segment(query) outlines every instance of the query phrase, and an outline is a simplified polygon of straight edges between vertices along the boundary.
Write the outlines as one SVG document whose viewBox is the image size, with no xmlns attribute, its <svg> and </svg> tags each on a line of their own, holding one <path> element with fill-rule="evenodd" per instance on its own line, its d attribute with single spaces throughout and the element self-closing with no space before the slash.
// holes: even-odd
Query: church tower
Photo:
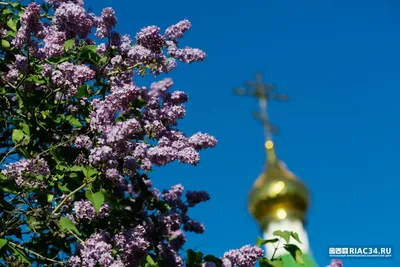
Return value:
<svg viewBox="0 0 400 267">
<path fill-rule="evenodd" d="M 285 267 L 317 267 L 317 266 L 311 255 L 308 237 L 305 227 L 306 215 L 310 202 L 308 190 L 301 180 L 290 171 L 283 162 L 279 160 L 275 152 L 275 146 L 272 139 L 272 133 L 276 132 L 277 128 L 270 124 L 267 111 L 267 101 L 272 99 L 287 100 L 286 96 L 276 93 L 273 86 L 263 84 L 261 74 L 256 74 L 256 81 L 247 83 L 247 86 L 251 89 L 240 89 L 236 90 L 236 94 L 254 96 L 259 100 L 260 112 L 254 116 L 263 122 L 266 142 L 265 146 L 267 157 L 265 168 L 256 181 L 250 193 L 248 205 L 250 212 L 260 225 L 265 240 L 277 238 L 272 234 L 276 231 L 292 231 L 298 234 L 301 244 L 291 237 L 290 243 L 298 246 L 303 253 L 304 265 L 297 265 L 292 256 L 283 248 L 274 249 L 276 244 L 268 243 L 266 245 L 267 258 L 282 256 Z"/>
</svg>

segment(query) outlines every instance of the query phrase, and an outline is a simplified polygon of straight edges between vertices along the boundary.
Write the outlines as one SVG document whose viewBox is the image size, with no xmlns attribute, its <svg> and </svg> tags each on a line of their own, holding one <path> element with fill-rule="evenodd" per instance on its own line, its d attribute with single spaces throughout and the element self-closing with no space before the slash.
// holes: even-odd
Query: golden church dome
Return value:
<svg viewBox="0 0 400 267">
<path fill-rule="evenodd" d="M 286 168 L 285 164 L 277 159 L 274 150 L 274 145 L 272 141 L 267 141 L 265 145 L 267 150 L 268 162 L 265 169 L 255 182 L 249 196 L 249 211 L 257 220 L 260 224 L 262 226 L 272 220 L 281 220 L 290 217 L 294 217 L 300 219 L 304 222 L 309 203 L 309 194 L 307 189 L 303 183 L 292 173 Z"/>
</svg>

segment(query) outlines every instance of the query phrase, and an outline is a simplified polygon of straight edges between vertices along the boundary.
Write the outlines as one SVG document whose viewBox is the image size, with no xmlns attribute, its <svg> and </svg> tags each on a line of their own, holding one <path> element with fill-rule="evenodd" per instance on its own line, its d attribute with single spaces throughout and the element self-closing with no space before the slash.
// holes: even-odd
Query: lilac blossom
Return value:
<svg viewBox="0 0 400 267">
<path fill-rule="evenodd" d="M 46 161 L 41 158 L 35 158 L 31 159 L 23 159 L 11 164 L 6 165 L 6 168 L 1 172 L 5 175 L 10 179 L 14 180 L 20 186 L 35 187 L 40 186 L 44 186 L 43 181 L 38 179 L 31 179 L 27 178 L 27 175 L 36 176 L 40 176 L 45 177 L 49 175 L 50 171 Z"/>
<path fill-rule="evenodd" d="M 80 86 L 85 82 L 90 80 L 94 78 L 95 74 L 93 70 L 88 67 L 84 65 L 75 65 L 71 63 L 67 62 L 63 62 L 57 66 L 57 69 L 53 71 L 52 76 L 52 81 L 55 85 L 63 87 L 67 90 L 68 95 L 75 95 L 79 86 Z"/>
<path fill-rule="evenodd" d="M 105 43 L 101 43 L 101 44 L 97 46 L 97 53 L 102 55 L 103 54 L 108 50 L 108 48 L 106 44 Z"/>
<path fill-rule="evenodd" d="M 188 101 L 188 96 L 185 92 L 181 91 L 176 91 L 166 97 L 166 100 L 176 105 L 182 104 Z"/>
<path fill-rule="evenodd" d="M 80 6 L 83 6 L 84 5 L 84 1 L 82 0 L 46 0 L 44 1 L 50 4 L 53 4 L 56 8 L 60 6 L 60 4 L 67 2 L 71 2 Z"/>
<path fill-rule="evenodd" d="M 178 49 L 175 54 L 175 57 L 183 62 L 187 63 L 200 62 L 204 60 L 206 56 L 205 52 L 197 48 L 193 48 L 187 47 L 183 49 Z"/>
<path fill-rule="evenodd" d="M 137 133 L 141 130 L 139 122 L 135 119 L 133 118 L 123 122 L 118 122 L 112 125 L 112 127 L 109 127 L 104 130 L 104 142 L 109 145 L 114 144 L 128 140 L 132 139 L 136 133 Z"/>
<path fill-rule="evenodd" d="M 110 168 L 106 170 L 106 178 L 112 181 L 117 187 L 122 188 L 126 188 L 127 184 L 127 183 L 124 177 L 123 176 L 117 169 L 113 168 Z"/>
<path fill-rule="evenodd" d="M 112 252 L 112 248 L 111 241 L 106 233 L 95 233 L 87 240 L 83 246 L 81 245 L 78 250 L 79 251 L 77 256 L 72 256 L 68 262 L 68 266 L 75 267 L 91 267 L 100 265 L 101 266 L 124 266 L 121 261 L 114 259 Z"/>
<path fill-rule="evenodd" d="M 43 54 L 45 58 L 48 58 L 60 56 L 64 53 L 64 44 L 67 38 L 65 32 L 56 30 L 55 28 L 51 27 L 46 31 L 46 35 L 44 39 L 44 48 L 40 49 L 40 50 Z"/>
<path fill-rule="evenodd" d="M 136 266 L 141 263 L 145 258 L 147 250 L 150 248 L 150 242 L 148 239 L 145 226 L 139 225 L 135 227 L 122 232 L 114 237 L 114 242 L 116 247 L 120 249 L 121 253 L 120 257 L 123 263 L 131 265 Z"/>
<path fill-rule="evenodd" d="M 193 207 L 198 204 L 202 202 L 206 202 L 206 201 L 210 200 L 210 195 L 205 191 L 187 191 L 186 196 L 187 202 L 189 207 Z"/>
<path fill-rule="evenodd" d="M 202 149 L 215 147 L 216 143 L 217 145 L 217 139 L 216 141 L 215 137 L 208 135 L 210 134 L 206 134 L 199 132 L 189 138 L 189 142 L 196 150 L 200 150 Z"/>
<path fill-rule="evenodd" d="M 343 267 L 343 264 L 341 260 L 332 260 L 330 265 L 326 266 L 329 267 Z"/>
<path fill-rule="evenodd" d="M 172 186 L 173 187 L 169 190 L 165 190 L 162 192 L 162 196 L 165 202 L 173 206 L 174 205 L 178 202 L 183 194 L 184 190 L 184 187 L 180 184 L 179 184 Z"/>
<path fill-rule="evenodd" d="M 160 97 L 166 96 L 166 93 L 168 89 L 172 87 L 173 83 L 172 79 L 170 78 L 166 78 L 162 80 L 157 82 L 152 83 L 150 89 L 151 87 L 151 90 L 148 95 L 152 97 Z"/>
<path fill-rule="evenodd" d="M 132 65 L 141 64 L 146 64 L 150 62 L 152 58 L 151 51 L 148 49 L 140 45 L 136 45 L 132 47 L 131 47 L 127 54 L 127 60 L 128 58 L 130 64 Z"/>
<path fill-rule="evenodd" d="M 78 148 L 86 148 L 88 149 L 92 147 L 92 143 L 90 139 L 91 138 L 86 135 L 79 135 L 81 136 L 77 136 L 75 140 L 75 146 Z"/>
<path fill-rule="evenodd" d="M 195 166 L 199 163 L 200 159 L 199 153 L 193 148 L 191 147 L 188 147 L 178 152 L 178 158 L 181 163 L 188 163 Z"/>
<path fill-rule="evenodd" d="M 89 34 L 91 30 L 92 25 L 92 21 L 90 17 L 82 6 L 70 2 L 66 2 L 61 4 L 56 10 L 52 22 L 54 26 L 55 26 L 57 30 L 67 32 L 67 38 L 77 35 L 81 38 L 86 38 Z"/>
<path fill-rule="evenodd" d="M 167 214 L 163 214 L 158 217 L 159 223 L 164 233 L 168 236 L 170 236 L 180 229 L 182 222 L 182 218 L 180 214 L 176 212 L 171 212 Z"/>
<path fill-rule="evenodd" d="M 114 91 L 106 97 L 103 101 L 96 99 L 92 101 L 92 105 L 94 110 L 91 114 L 91 128 L 96 131 L 102 131 L 106 130 L 109 126 L 111 124 L 115 121 L 115 117 L 118 111 L 123 111 L 127 109 L 130 102 L 139 97 L 140 89 L 134 86 L 127 86 Z"/>
<path fill-rule="evenodd" d="M 179 230 L 178 230 L 174 232 L 173 232 L 170 238 L 169 239 L 169 243 L 172 248 L 176 251 L 179 251 L 183 246 L 186 242 L 187 240 L 183 231 Z"/>
<path fill-rule="evenodd" d="M 138 44 L 150 50 L 151 51 L 157 52 L 161 50 L 165 44 L 165 40 L 163 36 L 160 33 L 160 28 L 155 26 L 150 26 L 143 28 L 136 36 L 136 40 Z"/>
<path fill-rule="evenodd" d="M 161 251 L 161 255 L 162 257 L 165 262 L 166 266 L 182 267 L 184 266 L 184 262 L 182 258 L 179 254 L 172 246 L 164 244 L 159 244 L 157 248 Z"/>
<path fill-rule="evenodd" d="M 26 74 L 28 70 L 28 61 L 27 57 L 20 55 L 16 55 L 16 59 L 14 64 L 13 67 L 15 67 L 17 69 L 22 73 Z"/>
<path fill-rule="evenodd" d="M 95 35 L 100 38 L 104 38 L 111 35 L 112 31 L 112 29 L 117 23 L 117 19 L 116 19 L 114 10 L 112 8 L 108 7 L 103 9 L 101 17 L 97 17 L 93 15 L 92 16 L 93 25 L 97 28 L 96 31 Z"/>
<path fill-rule="evenodd" d="M 89 162 L 95 166 L 96 166 L 107 161 L 113 157 L 113 151 L 111 147 L 107 146 L 103 146 L 101 147 L 97 147 L 91 150 L 91 152 L 89 158 Z"/>
<path fill-rule="evenodd" d="M 223 257 L 224 259 L 223 264 L 228 263 L 228 260 L 232 265 L 232 266 L 236 265 L 242 267 L 253 267 L 259 259 L 263 256 L 264 252 L 261 248 L 248 245 L 246 245 L 239 249 L 231 250 L 225 253 Z"/>
<path fill-rule="evenodd" d="M 188 232 L 193 232 L 199 234 L 200 234 L 204 233 L 205 229 L 205 226 L 201 223 L 191 219 L 186 222 L 185 223 L 183 229 Z"/>
<path fill-rule="evenodd" d="M 103 22 L 106 26 L 110 28 L 115 27 L 116 23 L 117 25 L 117 20 L 115 16 L 115 11 L 110 7 L 106 7 L 108 8 L 104 8 L 102 11 L 101 17 Z"/>
<path fill-rule="evenodd" d="M 169 27 L 165 32 L 165 34 L 169 39 L 173 39 L 182 38 L 184 33 L 185 32 L 190 29 L 192 25 L 191 24 L 188 20 L 183 20 L 178 23 Z"/>
<path fill-rule="evenodd" d="M 20 48 L 23 44 L 29 40 L 31 34 L 39 34 L 43 29 L 43 24 L 40 19 L 40 5 L 37 5 L 39 4 L 33 2 L 29 4 L 25 10 L 24 14 L 21 17 L 21 26 L 17 33 L 16 37 L 12 42 L 16 47 Z"/>
<path fill-rule="evenodd" d="M 11 83 L 14 83 L 19 77 L 20 73 L 17 68 L 12 67 L 7 73 L 5 76 L 5 80 Z"/>
<path fill-rule="evenodd" d="M 80 219 L 86 219 L 91 220 L 95 218 L 104 218 L 109 216 L 109 207 L 105 204 L 103 204 L 98 213 L 96 211 L 90 201 L 85 200 L 81 200 L 79 201 L 75 201 L 73 207 L 74 214 Z"/>
<path fill-rule="evenodd" d="M 45 63 L 41 65 L 41 75 L 42 75 L 46 77 L 50 77 L 52 73 L 53 69 L 53 66 L 51 64 Z"/>
</svg>

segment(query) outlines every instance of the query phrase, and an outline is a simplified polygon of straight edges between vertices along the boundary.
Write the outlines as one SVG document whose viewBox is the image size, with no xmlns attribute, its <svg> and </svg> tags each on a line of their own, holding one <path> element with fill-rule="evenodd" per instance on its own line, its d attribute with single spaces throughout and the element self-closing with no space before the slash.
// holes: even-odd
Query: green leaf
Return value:
<svg viewBox="0 0 400 267">
<path fill-rule="evenodd" d="M 0 239 L 0 249 L 5 246 L 8 242 L 8 240 L 4 239 Z"/>
<path fill-rule="evenodd" d="M 257 237 L 256 246 L 259 247 L 268 243 L 275 243 L 279 241 L 279 239 L 277 238 L 265 240 L 259 237 Z"/>
<path fill-rule="evenodd" d="M 61 58 L 51 58 L 47 59 L 48 63 L 54 64 L 55 65 L 69 60 L 71 58 L 67 57 L 63 57 Z"/>
<path fill-rule="evenodd" d="M 192 264 L 201 263 L 202 261 L 203 255 L 204 254 L 200 252 L 196 252 L 191 249 L 190 249 L 186 251 L 187 255 L 187 264 Z"/>
<path fill-rule="evenodd" d="M 151 266 L 154 266 L 155 267 L 159 265 L 155 262 L 154 261 L 152 257 L 150 256 L 152 255 L 147 255 L 146 259 L 147 263 Z"/>
<path fill-rule="evenodd" d="M 273 261 L 266 258 L 261 258 L 260 261 L 260 267 L 284 267 L 283 262 L 280 260 L 273 260 Z"/>
<path fill-rule="evenodd" d="M 27 254 L 26 256 L 26 252 L 21 249 L 17 248 L 13 246 L 10 246 L 10 247 L 14 252 L 13 254 L 22 260 L 23 262 L 30 263 Z"/>
<path fill-rule="evenodd" d="M 204 258 L 204 262 L 213 262 L 217 264 L 222 262 L 221 261 L 219 258 L 218 258 L 212 255 L 206 255 Z"/>
<path fill-rule="evenodd" d="M 71 126 L 76 127 L 82 127 L 82 125 L 79 120 L 73 117 L 73 118 L 70 119 L 69 122 Z"/>
<path fill-rule="evenodd" d="M 79 235 L 80 235 L 80 233 L 72 221 L 67 217 L 61 217 L 59 222 L 62 230 L 69 230 L 74 232 Z"/>
<path fill-rule="evenodd" d="M 298 234 L 295 232 L 291 232 L 291 237 L 292 237 L 298 242 L 301 244 L 302 244 L 302 243 L 299 238 Z"/>
<path fill-rule="evenodd" d="M 65 51 L 68 51 L 72 49 L 75 43 L 75 39 L 70 39 L 66 41 L 65 40 L 64 47 Z"/>
<path fill-rule="evenodd" d="M 285 244 L 284 249 L 289 252 L 295 260 L 298 265 L 304 265 L 304 261 L 302 252 L 301 252 L 300 248 L 293 244 Z"/>
<path fill-rule="evenodd" d="M 30 136 L 30 130 L 29 126 L 25 123 L 24 123 L 20 125 L 22 129 L 23 133 L 24 133 L 29 136 Z"/>
<path fill-rule="evenodd" d="M 274 231 L 273 234 L 274 236 L 278 236 L 283 238 L 286 242 L 286 243 L 290 243 L 289 242 L 291 235 L 292 232 L 288 231 L 281 231 L 277 230 L 279 231 Z"/>
<path fill-rule="evenodd" d="M 22 130 L 16 129 L 14 129 L 12 133 L 12 140 L 13 140 L 15 144 L 19 143 L 24 137 L 25 136 Z"/>
<path fill-rule="evenodd" d="M 15 181 L 11 180 L 6 180 L 8 181 L 3 182 L 0 188 L 2 191 L 7 193 L 14 194 L 18 193 L 18 189 L 16 185 Z"/>
<path fill-rule="evenodd" d="M 83 85 L 78 88 L 78 92 L 76 96 L 77 98 L 81 98 L 88 95 L 88 90 L 89 86 L 85 84 Z"/>
<path fill-rule="evenodd" d="M 91 167 L 87 167 L 85 170 L 85 174 L 87 178 L 89 178 L 94 177 L 97 173 L 98 175 L 98 173 L 97 169 Z"/>
<path fill-rule="evenodd" d="M 7 26 L 15 32 L 17 31 L 17 22 L 10 18 L 7 22 Z"/>
<path fill-rule="evenodd" d="M 68 184 L 62 185 L 58 183 L 58 188 L 64 192 L 65 193 L 71 192 L 71 191 L 68 187 L 67 188 Z"/>
<path fill-rule="evenodd" d="M 19 2 L 9 2 L 9 4 L 15 8 L 16 8 L 21 5 L 20 4 Z"/>
<path fill-rule="evenodd" d="M 51 203 L 54 198 L 54 195 L 52 194 L 47 194 L 47 202 L 50 203 Z"/>
<path fill-rule="evenodd" d="M 71 167 L 70 170 L 71 171 L 77 172 L 86 170 L 86 168 L 82 166 L 75 165 Z"/>
<path fill-rule="evenodd" d="M 44 110 L 46 111 L 41 111 L 41 114 L 44 120 L 45 119 L 50 115 L 50 110 Z"/>
<path fill-rule="evenodd" d="M 12 11 L 8 9 L 5 9 L 1 12 L 5 15 L 13 13 L 12 12 Z"/>
<path fill-rule="evenodd" d="M 94 193 L 90 191 L 86 191 L 85 195 L 87 198 L 92 204 L 96 211 L 97 212 L 99 212 L 101 207 L 104 202 L 105 198 L 102 192 L 101 191 L 96 193 Z"/>
<path fill-rule="evenodd" d="M 16 36 L 16 32 L 12 31 L 7 31 L 7 36 L 11 37 L 15 37 Z"/>
<path fill-rule="evenodd" d="M 1 47 L 5 49 L 9 49 L 10 47 L 10 43 L 6 40 L 2 39 L 1 42 Z"/>
<path fill-rule="evenodd" d="M 88 50 L 94 53 L 98 52 L 97 51 L 97 46 L 95 45 L 88 45 L 83 48 L 87 50 Z"/>
</svg>

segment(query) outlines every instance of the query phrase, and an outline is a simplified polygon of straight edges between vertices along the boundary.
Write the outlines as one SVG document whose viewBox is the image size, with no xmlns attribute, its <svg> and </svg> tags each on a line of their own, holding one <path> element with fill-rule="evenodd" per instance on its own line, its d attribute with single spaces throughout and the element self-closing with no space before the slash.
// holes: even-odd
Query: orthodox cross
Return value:
<svg viewBox="0 0 400 267">
<path fill-rule="evenodd" d="M 279 132 L 278 128 L 271 124 L 269 120 L 267 106 L 268 108 L 268 100 L 288 101 L 288 96 L 284 94 L 277 93 L 275 85 L 269 84 L 264 84 L 260 73 L 256 73 L 256 80 L 247 82 L 246 81 L 245 88 L 239 88 L 234 90 L 237 95 L 257 97 L 260 109 L 259 112 L 253 112 L 253 116 L 257 119 L 263 124 L 265 137 L 266 141 L 272 141 L 272 133 L 277 133 Z"/>
</svg>

